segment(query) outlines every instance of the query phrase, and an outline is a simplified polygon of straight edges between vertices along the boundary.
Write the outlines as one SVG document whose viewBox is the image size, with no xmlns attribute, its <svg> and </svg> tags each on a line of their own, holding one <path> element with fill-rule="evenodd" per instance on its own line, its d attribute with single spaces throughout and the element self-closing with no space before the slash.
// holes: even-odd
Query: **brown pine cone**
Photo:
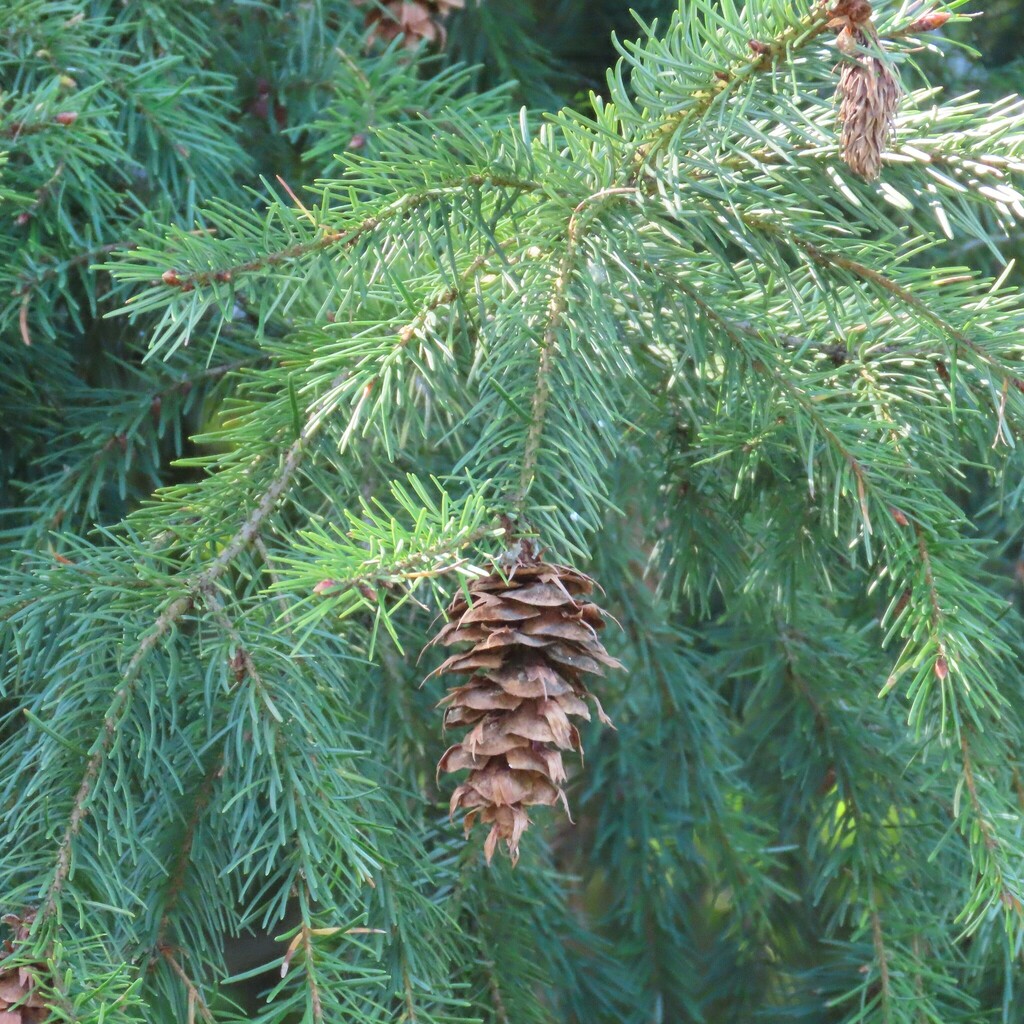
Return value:
<svg viewBox="0 0 1024 1024">
<path fill-rule="evenodd" d="M 438 774 L 469 769 L 469 776 L 453 792 L 449 809 L 467 808 L 464 824 L 467 835 L 477 820 L 492 826 L 484 847 L 488 863 L 501 839 L 507 844 L 513 864 L 518 860 L 520 838 L 530 822 L 526 809 L 529 805 L 568 805 L 560 784 L 567 780 L 560 750 L 582 750 L 579 733 L 570 720 L 574 716 L 591 719 L 586 700 L 592 700 L 601 722 L 612 725 L 597 699 L 586 690 L 580 678 L 587 673 L 602 674 L 602 666 L 621 668 L 621 663 L 608 655 L 598 635 L 604 624 L 602 611 L 587 598 L 595 586 L 589 577 L 569 567 L 542 562 L 524 542 L 518 559 L 505 576 L 497 572 L 470 583 L 468 599 L 460 593 L 447 608 L 448 622 L 431 643 L 469 645 L 468 650 L 451 655 L 433 674 L 468 674 L 468 683 L 451 689 L 440 703 L 446 704 L 444 728 L 467 728 L 466 736 L 447 750 L 438 764 Z"/>
</svg>

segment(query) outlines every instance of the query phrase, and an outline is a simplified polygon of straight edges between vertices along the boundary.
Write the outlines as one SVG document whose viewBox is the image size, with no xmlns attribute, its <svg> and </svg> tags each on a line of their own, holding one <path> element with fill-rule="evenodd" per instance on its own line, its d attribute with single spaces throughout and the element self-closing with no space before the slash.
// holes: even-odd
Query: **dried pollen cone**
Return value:
<svg viewBox="0 0 1024 1024">
<path fill-rule="evenodd" d="M 898 82 L 889 66 L 879 58 L 863 54 L 843 64 L 838 90 L 841 100 L 839 118 L 842 124 L 841 142 L 843 159 L 854 173 L 869 181 L 878 178 L 882 164 L 882 154 L 888 142 L 901 93 Z"/>
<path fill-rule="evenodd" d="M 389 43 L 400 35 L 404 36 L 403 47 L 414 48 L 423 40 L 444 45 L 446 33 L 441 21 L 452 10 L 464 7 L 466 0 L 382 0 L 356 0 L 357 4 L 370 6 L 365 21 L 368 30 L 367 39 L 369 45 L 376 39 Z"/>
<path fill-rule="evenodd" d="M 24 967 L 5 967 L 4 962 L 14 951 L 16 944 L 8 939 L 0 952 L 0 1024 L 43 1024 L 52 1018 L 39 993 L 32 973 Z M 9 914 L 3 916 L 2 923 L 11 928 L 16 942 L 22 942 L 27 936 L 33 915 L 20 916 Z"/>
<path fill-rule="evenodd" d="M 882 154 L 888 141 L 901 94 L 901 88 L 895 75 L 886 61 L 863 51 L 869 40 L 879 43 L 872 19 L 873 10 L 869 0 L 839 0 L 830 11 L 829 25 L 837 30 L 836 45 L 845 57 L 837 90 L 840 101 L 839 119 L 842 125 L 841 140 L 842 157 L 854 173 L 869 181 L 878 178 L 881 169 Z"/>
<path fill-rule="evenodd" d="M 530 822 L 526 808 L 532 805 L 568 805 L 561 785 L 566 779 L 561 750 L 582 751 L 580 735 L 571 718 L 591 719 L 586 700 L 592 700 L 601 722 L 612 725 L 595 696 L 589 693 L 580 679 L 587 673 L 602 674 L 602 666 L 621 668 L 621 663 L 607 654 L 598 634 L 604 626 L 603 613 L 589 598 L 595 583 L 587 576 L 571 568 L 539 561 L 524 543 L 523 552 L 506 577 L 496 572 L 470 583 L 468 599 L 460 593 L 447 608 L 448 622 L 431 643 L 447 646 L 469 644 L 469 649 L 452 655 L 431 675 L 452 673 L 470 677 L 465 684 L 452 688 L 444 699 L 444 728 L 466 728 L 467 734 L 442 755 L 437 773 L 469 770 L 469 776 L 452 792 L 450 814 L 465 808 L 464 826 L 467 836 L 477 821 L 492 825 L 484 847 L 486 859 L 491 860 L 499 841 L 504 841 L 515 865 L 521 836 Z"/>
</svg>

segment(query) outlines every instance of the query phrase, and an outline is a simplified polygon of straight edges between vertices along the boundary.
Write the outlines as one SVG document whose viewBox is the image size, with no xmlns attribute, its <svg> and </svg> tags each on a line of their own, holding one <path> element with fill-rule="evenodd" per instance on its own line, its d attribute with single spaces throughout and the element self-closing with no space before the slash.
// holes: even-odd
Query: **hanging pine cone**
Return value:
<svg viewBox="0 0 1024 1024">
<path fill-rule="evenodd" d="M 359 5 L 372 5 L 365 18 L 368 46 L 376 40 L 389 43 L 400 35 L 404 36 L 403 47 L 414 48 L 423 40 L 443 46 L 447 36 L 442 20 L 453 10 L 465 7 L 465 0 L 383 0 L 355 0 Z"/>
<path fill-rule="evenodd" d="M 889 64 L 878 57 L 863 53 L 861 49 L 870 41 L 877 43 L 878 39 L 872 20 L 872 8 L 868 0 L 840 0 L 831 11 L 830 25 L 837 29 L 836 45 L 847 58 L 842 67 L 836 96 L 840 99 L 839 120 L 842 126 L 841 149 L 843 159 L 856 174 L 870 182 L 880 175 L 883 152 L 888 141 L 901 95 L 900 85 Z"/>
<path fill-rule="evenodd" d="M 486 859 L 490 861 L 500 839 L 506 843 L 514 865 L 518 858 L 520 837 L 530 822 L 525 808 L 532 805 L 568 805 L 561 784 L 566 778 L 560 750 L 582 750 L 579 732 L 569 719 L 574 716 L 591 719 L 586 699 L 592 699 L 601 722 L 611 725 L 599 702 L 583 685 L 580 678 L 587 673 L 602 674 L 602 666 L 621 668 L 621 663 L 608 655 L 598 635 L 604 624 L 602 611 L 586 597 L 595 589 L 593 580 L 573 568 L 542 562 L 525 540 L 506 577 L 497 572 L 470 583 L 468 600 L 460 593 L 447 608 L 448 622 L 432 642 L 444 645 L 469 644 L 469 649 L 449 657 L 435 672 L 469 675 L 468 682 L 452 689 L 440 703 L 445 705 L 444 728 L 467 728 L 467 734 L 442 755 L 437 774 L 468 769 L 470 774 L 451 794 L 450 813 L 466 808 L 464 823 L 467 836 L 478 819 L 492 826 L 484 846 Z"/>
<path fill-rule="evenodd" d="M 27 938 L 33 915 L 20 916 L 9 914 L 2 917 L 2 923 L 11 929 L 15 941 L 5 940 L 0 958 L 0 1024 L 43 1024 L 50 1018 L 50 1014 L 38 992 L 36 983 L 31 972 L 22 967 L 4 968 L 4 962 L 15 950 L 15 942 L 22 942 Z"/>
</svg>

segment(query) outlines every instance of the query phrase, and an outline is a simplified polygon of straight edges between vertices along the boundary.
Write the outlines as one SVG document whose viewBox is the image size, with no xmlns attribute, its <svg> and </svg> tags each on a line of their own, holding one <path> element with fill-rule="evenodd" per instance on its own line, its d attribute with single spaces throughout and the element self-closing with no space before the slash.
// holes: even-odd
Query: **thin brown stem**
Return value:
<svg viewBox="0 0 1024 1024">
<path fill-rule="evenodd" d="M 310 929 L 303 921 L 302 930 L 302 942 L 305 964 L 305 973 L 310 1001 L 310 1008 L 314 1024 L 322 1024 L 324 1018 L 323 1011 L 322 999 L 314 968 L 313 949 Z"/>
<path fill-rule="evenodd" d="M 491 995 L 491 1001 L 498 1024 L 510 1024 L 510 1019 L 505 1005 L 497 975 L 496 964 L 491 960 L 487 960 L 484 965 L 487 973 L 488 985 Z"/>
<path fill-rule="evenodd" d="M 170 948 L 162 945 L 159 949 L 160 954 L 184 985 L 188 995 L 189 1015 L 192 1019 L 196 1009 L 207 1024 L 214 1024 L 214 1018 L 207 1005 L 197 985 L 193 981 L 176 958 Z"/>
<path fill-rule="evenodd" d="M 879 969 L 882 1018 L 883 1024 L 891 1024 L 891 982 L 888 961 L 888 953 L 885 946 L 880 915 L 876 908 L 872 908 L 870 915 L 874 953 Z"/>
<path fill-rule="evenodd" d="M 1019 915 L 1024 916 L 1024 908 L 1020 900 L 1007 883 L 1000 863 L 1001 859 L 1002 849 L 996 834 L 996 830 L 986 815 L 979 796 L 967 735 L 965 732 L 961 737 L 961 754 L 963 777 L 975 819 L 978 825 L 984 847 L 989 857 L 991 868 L 995 876 L 1000 893 L 1000 900 L 1005 909 L 1014 911 Z"/>
<path fill-rule="evenodd" d="M 598 203 L 617 197 L 640 197 L 640 191 L 633 187 L 618 187 L 599 190 L 583 199 L 574 209 L 566 229 L 566 248 L 556 273 L 548 306 L 546 323 L 539 345 L 539 356 L 536 380 L 518 485 L 511 502 L 521 510 L 536 472 L 544 426 L 551 393 L 550 384 L 553 357 L 557 346 L 559 328 L 567 307 L 569 286 L 581 228 L 587 215 L 591 214 Z"/>
<path fill-rule="evenodd" d="M 223 772 L 223 759 L 219 755 L 206 773 L 195 797 L 192 812 L 187 823 L 173 864 L 169 872 L 166 901 L 157 930 L 155 946 L 162 950 L 165 945 L 165 938 L 172 916 L 180 898 L 199 823 L 210 801 L 215 781 Z"/>
</svg>

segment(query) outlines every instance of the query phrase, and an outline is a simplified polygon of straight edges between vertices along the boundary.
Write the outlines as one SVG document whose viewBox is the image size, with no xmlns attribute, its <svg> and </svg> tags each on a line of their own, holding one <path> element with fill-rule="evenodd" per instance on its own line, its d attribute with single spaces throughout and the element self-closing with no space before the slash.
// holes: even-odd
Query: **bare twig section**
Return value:
<svg viewBox="0 0 1024 1024">
<path fill-rule="evenodd" d="M 493 960 L 488 960 L 484 964 L 487 974 L 492 1004 L 498 1024 L 510 1024 L 510 1019 L 506 1008 L 497 976 L 496 966 Z"/>
<path fill-rule="evenodd" d="M 880 984 L 881 988 L 880 997 L 883 1024 L 891 1024 L 891 984 L 888 960 L 888 952 L 885 946 L 880 915 L 876 909 L 872 908 L 870 914 L 872 933 L 872 940 L 875 958 L 879 968 Z"/>
<path fill-rule="evenodd" d="M 301 934 L 303 950 L 305 959 L 305 972 L 310 1000 L 310 1008 L 314 1024 L 322 1024 L 324 1017 L 321 993 L 314 969 L 313 949 L 311 937 L 311 929 L 303 923 Z"/>
<path fill-rule="evenodd" d="M 415 1000 L 410 976 L 407 967 L 403 966 L 402 971 L 405 1009 L 400 1020 L 411 1024 L 415 1024 L 418 1020 L 415 1004 Z"/>
</svg>

